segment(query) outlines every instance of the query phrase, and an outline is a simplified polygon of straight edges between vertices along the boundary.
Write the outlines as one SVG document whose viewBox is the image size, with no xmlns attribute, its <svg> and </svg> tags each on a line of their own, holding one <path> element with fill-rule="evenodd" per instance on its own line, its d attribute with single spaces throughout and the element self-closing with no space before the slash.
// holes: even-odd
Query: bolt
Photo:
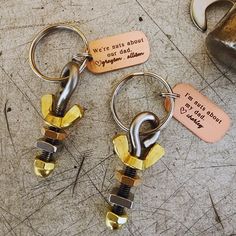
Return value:
<svg viewBox="0 0 236 236">
<path fill-rule="evenodd" d="M 39 158 L 42 160 L 49 162 L 53 160 L 53 153 L 50 153 L 44 150 L 43 150 Z M 55 110 L 54 114 L 57 116 L 59 116 L 63 117 L 64 113 L 64 111 L 59 109 L 58 106 Z M 45 141 L 53 145 L 61 143 L 59 142 L 61 141 L 50 139 L 51 138 L 46 138 Z M 49 129 L 54 131 L 59 132 L 61 131 L 61 129 L 54 127 L 50 126 L 52 127 L 49 127 Z"/>
<path fill-rule="evenodd" d="M 117 195 L 121 196 L 125 198 L 128 198 L 131 188 L 131 187 L 122 183 L 121 182 L 118 193 Z M 126 167 L 124 172 L 124 176 L 125 175 L 129 177 L 134 178 L 136 175 L 136 171 L 137 173 L 136 169 L 130 167 Z M 124 213 L 124 207 L 116 205 L 114 205 L 112 209 L 112 212 L 118 215 L 123 215 Z"/>
</svg>

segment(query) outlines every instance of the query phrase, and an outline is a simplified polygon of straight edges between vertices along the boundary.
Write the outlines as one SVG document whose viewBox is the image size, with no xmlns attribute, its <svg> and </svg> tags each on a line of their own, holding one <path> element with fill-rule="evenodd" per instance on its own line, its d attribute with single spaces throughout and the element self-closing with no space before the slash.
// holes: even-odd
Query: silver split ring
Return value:
<svg viewBox="0 0 236 236">
<path fill-rule="evenodd" d="M 167 93 L 162 93 L 160 94 L 164 97 L 168 97 L 170 102 L 170 107 L 166 116 L 161 120 L 160 119 L 160 124 L 155 128 L 150 130 L 150 131 L 143 133 L 143 135 L 146 135 L 157 132 L 161 130 L 166 127 L 173 115 L 174 111 L 174 99 L 179 96 L 178 95 L 178 94 L 173 93 L 172 89 L 166 80 L 165 80 L 157 74 L 149 72 L 140 72 L 136 73 L 133 73 L 128 75 L 121 80 L 114 90 L 111 101 L 110 105 L 112 114 L 115 121 L 121 129 L 122 129 L 127 132 L 129 131 L 129 128 L 124 125 L 121 121 L 117 114 L 115 106 L 116 100 L 116 98 L 123 86 L 131 79 L 137 76 L 147 76 L 152 77 L 156 79 L 163 84 L 167 91 Z"/>
<path fill-rule="evenodd" d="M 37 67 L 35 59 L 35 52 L 36 48 L 40 41 L 41 40 L 54 31 L 62 29 L 63 30 L 69 30 L 74 32 L 78 34 L 82 39 L 85 46 L 85 54 L 84 58 L 85 58 L 81 66 L 81 71 L 85 68 L 88 57 L 86 56 L 88 53 L 88 42 L 86 38 L 82 32 L 76 26 L 69 24 L 55 24 L 45 28 L 40 32 L 38 33 L 32 42 L 30 47 L 29 54 L 29 59 L 30 65 L 33 71 L 36 75 L 42 79 L 54 82 L 57 81 L 61 81 L 67 79 L 67 77 L 48 77 L 41 73 Z"/>
</svg>

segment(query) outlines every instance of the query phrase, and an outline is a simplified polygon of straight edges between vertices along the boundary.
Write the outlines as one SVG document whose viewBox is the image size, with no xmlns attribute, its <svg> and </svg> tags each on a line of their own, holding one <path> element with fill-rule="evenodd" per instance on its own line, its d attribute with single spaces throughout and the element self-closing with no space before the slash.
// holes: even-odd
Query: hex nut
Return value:
<svg viewBox="0 0 236 236">
<path fill-rule="evenodd" d="M 54 140 L 58 140 L 60 141 L 64 140 L 67 136 L 66 132 L 62 130 L 59 131 L 61 132 L 57 132 L 53 130 L 51 130 L 47 127 L 43 127 L 41 131 L 42 131 L 42 134 L 46 137 Z"/>
<path fill-rule="evenodd" d="M 40 159 L 40 156 L 36 156 L 35 158 L 34 165 L 34 171 L 37 176 L 43 177 L 47 177 L 55 168 L 55 162 L 47 162 Z"/>
<path fill-rule="evenodd" d="M 141 183 L 141 179 L 137 176 L 133 178 L 128 176 L 124 175 L 124 172 L 120 170 L 118 170 L 117 172 L 116 170 L 115 176 L 116 178 L 119 182 L 131 187 L 136 186 L 137 186 Z"/>
<path fill-rule="evenodd" d="M 128 208 L 128 209 L 132 208 L 133 204 L 134 195 L 131 193 L 130 192 L 128 198 L 124 198 L 124 197 L 118 195 L 118 188 L 113 188 L 109 196 L 109 200 L 111 204 L 112 203 L 116 205 L 118 205 L 122 207 Z"/>
<path fill-rule="evenodd" d="M 108 213 L 107 211 L 106 218 L 106 223 L 107 227 L 111 229 L 111 230 L 115 230 L 118 229 L 127 222 L 128 218 L 126 214 L 120 216 L 110 211 Z"/>
<path fill-rule="evenodd" d="M 61 150 L 62 149 L 62 145 L 61 143 L 57 144 L 52 144 L 46 141 L 42 138 L 40 139 L 38 139 L 36 143 L 36 147 L 50 153 L 55 153 Z"/>
</svg>

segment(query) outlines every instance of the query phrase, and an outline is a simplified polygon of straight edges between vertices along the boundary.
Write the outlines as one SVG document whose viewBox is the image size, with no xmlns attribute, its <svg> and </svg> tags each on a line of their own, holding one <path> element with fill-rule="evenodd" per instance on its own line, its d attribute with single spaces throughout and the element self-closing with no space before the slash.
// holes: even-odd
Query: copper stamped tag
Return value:
<svg viewBox="0 0 236 236">
<path fill-rule="evenodd" d="M 200 138 L 206 142 L 213 143 L 218 141 L 223 138 L 230 126 L 231 121 L 228 115 L 216 105 L 190 85 L 188 84 L 177 84 L 173 89 L 174 93 L 180 94 L 180 98 L 175 99 L 175 104 L 174 117 L 195 134 Z M 168 101 L 166 104 L 168 108 Z"/>
<path fill-rule="evenodd" d="M 131 66 L 143 63 L 149 58 L 150 53 L 150 49 L 148 41 L 144 33 L 140 31 L 133 31 L 135 32 L 130 32 L 118 35 L 96 40 L 89 43 L 89 51 L 93 58 L 93 60 L 89 62 L 87 66 L 90 71 L 94 73 L 101 73 L 110 71 Z"/>
</svg>

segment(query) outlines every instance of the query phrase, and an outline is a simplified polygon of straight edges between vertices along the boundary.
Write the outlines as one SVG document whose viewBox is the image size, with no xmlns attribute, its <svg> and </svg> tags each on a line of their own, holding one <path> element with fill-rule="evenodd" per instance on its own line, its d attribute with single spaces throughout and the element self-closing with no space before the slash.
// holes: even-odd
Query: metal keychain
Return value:
<svg viewBox="0 0 236 236">
<path fill-rule="evenodd" d="M 87 40 L 81 31 L 76 26 L 67 24 L 54 24 L 42 30 L 34 39 L 30 47 L 29 58 L 30 65 L 34 73 L 40 78 L 52 82 L 60 82 L 61 86 L 60 90 L 56 95 L 48 94 L 42 96 L 41 101 L 41 107 L 42 113 L 46 126 L 43 127 L 42 132 L 44 137 L 37 140 L 36 147 L 42 150 L 42 153 L 35 157 L 34 166 L 35 175 L 42 177 L 47 177 L 55 168 L 55 159 L 52 155 L 62 149 L 62 141 L 67 137 L 67 133 L 64 130 L 73 124 L 83 116 L 83 109 L 77 104 L 68 109 L 67 106 L 69 100 L 77 86 L 80 75 L 86 67 L 87 63 L 91 58 L 88 52 L 88 44 Z M 61 77 L 48 77 L 41 73 L 36 64 L 35 57 L 35 50 L 40 41 L 51 33 L 58 30 L 69 30 L 78 34 L 83 41 L 84 45 L 84 52 L 76 54 L 71 61 L 66 64 L 61 73 Z"/>
<path fill-rule="evenodd" d="M 106 216 L 106 226 L 113 230 L 119 228 L 127 222 L 128 218 L 127 214 L 125 212 L 125 208 L 131 209 L 133 205 L 134 196 L 130 191 L 131 187 L 136 186 L 141 182 L 139 177 L 136 174 L 137 170 L 144 170 L 150 167 L 158 161 L 164 154 L 164 148 L 157 144 L 158 139 L 162 130 L 167 126 L 173 115 L 174 109 L 174 99 L 178 97 L 178 94 L 174 94 L 169 84 L 162 78 L 156 74 L 147 72 L 142 72 L 138 73 L 134 73 L 127 76 L 118 84 L 114 91 L 111 101 L 111 111 L 115 121 L 121 129 L 122 129 L 129 134 L 120 134 L 114 137 L 113 140 L 114 149 L 119 158 L 123 163 L 126 166 L 124 170 L 118 170 L 115 175 L 116 179 L 120 182 L 120 188 L 113 188 L 109 196 L 109 201 L 113 206 Z M 128 81 L 138 76 L 148 76 L 156 79 L 163 84 L 167 91 L 160 94 L 163 97 L 168 97 L 170 105 L 167 115 L 161 120 L 153 113 L 148 111 L 142 112 L 135 116 L 130 124 L 129 128 L 123 124 L 117 114 L 115 106 L 116 98 L 120 91 Z M 146 132 L 140 133 L 141 126 L 146 122 L 150 123 L 153 128 Z M 129 151 L 129 145 L 131 148 Z"/>
</svg>

